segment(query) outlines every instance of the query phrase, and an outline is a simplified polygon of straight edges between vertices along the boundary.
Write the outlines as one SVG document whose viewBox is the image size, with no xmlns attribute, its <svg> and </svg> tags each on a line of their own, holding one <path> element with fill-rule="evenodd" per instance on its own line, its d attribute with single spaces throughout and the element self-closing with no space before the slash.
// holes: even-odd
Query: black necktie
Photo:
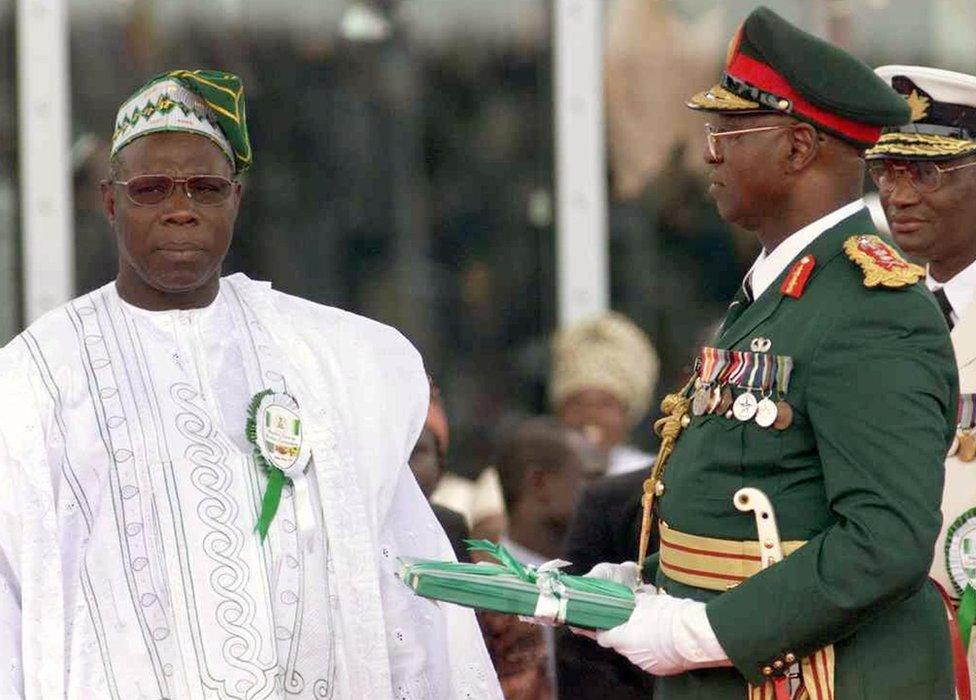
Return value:
<svg viewBox="0 0 976 700">
<path fill-rule="evenodd" d="M 954 329 L 954 324 L 952 317 L 953 308 L 946 295 L 944 288 L 940 287 L 933 292 L 936 299 L 950 330 Z"/>
<path fill-rule="evenodd" d="M 726 313 L 721 329 L 722 332 L 729 328 L 750 305 L 753 300 L 751 277 L 747 275 L 732 301 Z"/>
</svg>

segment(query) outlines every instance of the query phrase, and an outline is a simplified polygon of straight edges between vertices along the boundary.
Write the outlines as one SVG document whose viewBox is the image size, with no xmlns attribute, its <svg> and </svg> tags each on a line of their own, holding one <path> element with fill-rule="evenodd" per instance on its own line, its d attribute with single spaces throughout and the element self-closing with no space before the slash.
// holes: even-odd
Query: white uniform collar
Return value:
<svg viewBox="0 0 976 700">
<path fill-rule="evenodd" d="M 758 298 L 780 275 L 799 253 L 821 234 L 866 206 L 863 198 L 858 198 L 805 226 L 788 237 L 770 253 L 763 250 L 745 277 L 751 280 L 753 299 Z"/>
<path fill-rule="evenodd" d="M 954 322 L 958 323 L 971 306 L 976 295 L 976 260 L 945 283 L 934 280 L 927 269 L 926 284 L 930 291 L 935 291 L 940 288 L 944 289 L 947 298 L 951 306 L 954 317 Z"/>
</svg>

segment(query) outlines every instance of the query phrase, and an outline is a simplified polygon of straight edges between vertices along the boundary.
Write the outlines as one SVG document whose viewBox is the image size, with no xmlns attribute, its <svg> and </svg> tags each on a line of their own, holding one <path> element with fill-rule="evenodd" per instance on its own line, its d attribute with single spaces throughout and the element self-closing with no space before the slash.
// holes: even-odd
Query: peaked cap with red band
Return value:
<svg viewBox="0 0 976 700">
<path fill-rule="evenodd" d="M 687 106 L 700 110 L 742 114 L 771 112 L 785 114 L 813 125 L 861 148 L 871 147 L 878 140 L 884 127 L 904 125 L 910 121 L 910 111 L 905 101 L 865 64 L 841 49 L 797 28 L 766 7 L 759 7 L 744 20 L 730 43 L 725 69 L 720 84 L 691 98 Z"/>
</svg>

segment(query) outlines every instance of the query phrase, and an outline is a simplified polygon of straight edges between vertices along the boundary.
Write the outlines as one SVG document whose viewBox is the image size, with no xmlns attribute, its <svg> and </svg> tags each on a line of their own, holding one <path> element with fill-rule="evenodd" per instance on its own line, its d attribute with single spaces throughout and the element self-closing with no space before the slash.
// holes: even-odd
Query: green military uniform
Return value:
<svg viewBox="0 0 976 700">
<path fill-rule="evenodd" d="M 807 540 L 807 545 L 724 594 L 680 584 L 659 573 L 657 583 L 670 594 L 708 602 L 708 620 L 736 668 L 698 671 L 658 680 L 655 698 L 744 699 L 744 680 L 763 683 L 762 669 L 790 652 L 800 658 L 826 645 L 836 645 L 836 698 L 851 699 L 952 697 L 948 630 L 937 592 L 925 580 L 939 529 L 943 465 L 957 393 L 952 351 L 941 315 L 922 284 L 893 289 L 864 287 L 862 271 L 842 251 L 848 237 L 876 232 L 866 209 L 820 235 L 803 254 L 812 254 L 817 263 L 800 299 L 781 294 L 782 277 L 739 315 L 740 303 L 733 306 L 715 347 L 748 351 L 753 337 L 769 339 L 771 352 L 795 359 L 788 395 L 794 418 L 791 425 L 782 431 L 716 415 L 695 416 L 679 438 L 663 480 L 665 490 L 658 500 L 659 518 L 678 531 L 731 540 L 756 540 L 755 519 L 733 508 L 732 496 L 740 487 L 753 486 L 767 493 L 775 508 L 782 540 Z"/>
<path fill-rule="evenodd" d="M 865 208 L 817 236 L 751 305 L 740 291 L 714 344 L 715 348 L 792 357 L 794 370 L 784 399 L 792 411 L 792 421 L 779 429 L 729 417 L 723 409 L 691 417 L 678 440 L 658 489 L 657 512 L 663 528 L 700 537 L 743 542 L 757 540 L 756 520 L 733 506 L 733 495 L 742 487 L 756 487 L 770 497 L 783 541 L 806 542 L 783 560 L 723 591 L 677 581 L 660 566 L 655 582 L 673 596 L 706 602 L 709 623 L 735 668 L 710 668 L 657 679 L 655 699 L 746 700 L 748 683 L 761 688 L 796 661 L 830 646 L 834 687 L 828 697 L 850 700 L 953 697 L 948 627 L 938 592 L 926 581 L 934 542 L 939 532 L 943 461 L 951 436 L 958 390 L 952 348 L 938 308 L 923 284 L 914 283 L 923 271 L 904 262 L 881 241 L 861 238 L 877 233 Z M 868 67 L 792 27 L 765 9 L 749 17 L 732 44 L 722 85 L 692 99 L 695 108 L 741 112 L 779 110 L 861 146 L 875 142 L 884 123 L 906 122 L 908 114 L 871 79 Z M 823 75 L 836 69 L 851 86 L 848 95 L 820 93 L 832 89 Z M 851 248 L 864 240 L 869 257 Z M 698 556 L 692 546 L 683 555 Z M 669 556 L 662 542 L 662 562 Z"/>
</svg>

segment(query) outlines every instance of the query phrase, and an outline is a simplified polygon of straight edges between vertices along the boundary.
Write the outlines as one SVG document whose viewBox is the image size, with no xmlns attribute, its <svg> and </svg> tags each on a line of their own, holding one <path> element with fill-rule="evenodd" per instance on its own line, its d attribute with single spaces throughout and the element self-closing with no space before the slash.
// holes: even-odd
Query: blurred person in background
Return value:
<svg viewBox="0 0 976 700">
<path fill-rule="evenodd" d="M 450 472 L 443 474 L 430 498 L 431 502 L 459 513 L 464 517 L 472 537 L 498 541 L 505 531 L 507 525 L 504 502 L 497 472 L 494 467 L 489 466 L 475 479 L 469 479 Z"/>
<path fill-rule="evenodd" d="M 582 576 L 602 562 L 621 563 L 635 559 L 639 542 L 643 483 L 648 476 L 648 470 L 639 470 L 605 477 L 587 485 L 579 500 L 568 529 L 563 558 L 572 563 L 565 571 Z M 555 633 L 558 676 L 560 680 L 558 697 L 568 700 L 647 700 L 653 697 L 654 678 L 611 649 L 603 649 L 592 639 L 559 627 Z M 653 554 L 658 548 L 658 530 L 654 527 L 648 552 Z"/>
<path fill-rule="evenodd" d="M 711 171 L 711 192 L 723 217 L 754 231 L 764 248 L 729 309 L 713 347 L 703 349 L 694 382 L 666 399 L 667 431 L 676 442 L 666 471 L 650 484 L 660 529 L 660 557 L 646 562 L 649 585 L 637 589 L 634 613 L 626 624 L 596 634 L 597 640 L 655 676 L 658 697 L 719 700 L 763 697 L 862 700 L 917 697 L 948 700 L 953 694 L 946 611 L 927 575 L 939 526 L 944 453 L 950 440 L 958 390 L 950 340 L 931 294 L 918 281 L 925 274 L 879 237 L 863 200 L 863 151 L 876 143 L 884 128 L 909 122 L 906 102 L 858 59 L 794 26 L 763 6 L 746 18 L 732 37 L 720 83 L 690 98 L 689 106 L 708 112 L 703 155 Z M 606 578 L 633 579 L 634 564 L 600 566 Z M 781 538 L 782 556 L 767 557 L 772 540 Z M 778 520 L 778 532 L 771 531 L 767 498 Z M 757 512 L 741 512 L 745 494 Z"/>
<path fill-rule="evenodd" d="M 565 543 L 564 558 L 571 562 L 570 572 L 583 575 L 600 562 L 623 562 L 634 558 L 638 545 L 642 484 L 655 457 L 623 443 L 632 428 L 646 412 L 656 387 L 658 360 L 654 347 L 636 325 L 620 314 L 610 313 L 564 328 L 553 341 L 550 393 L 554 407 L 563 423 L 582 429 L 610 456 L 609 475 L 586 486 L 578 502 Z M 601 648 L 592 640 L 561 629 L 556 632 L 560 698 L 604 698 L 608 692 L 615 697 L 650 697 L 654 678 L 636 668 L 620 655 Z"/>
<path fill-rule="evenodd" d="M 646 413 L 656 386 L 659 363 L 654 347 L 644 333 L 632 322 L 621 314 L 610 312 L 600 316 L 582 321 L 559 331 L 551 342 L 551 368 L 549 382 L 550 403 L 558 419 L 566 425 L 578 429 L 607 455 L 607 473 L 614 474 L 644 469 L 652 464 L 654 456 L 628 444 L 631 430 Z M 442 479 L 432 500 L 466 514 L 474 536 L 496 539 L 506 532 L 506 500 L 499 482 L 497 467 L 490 466 L 474 481 L 449 474 Z"/>
<path fill-rule="evenodd" d="M 628 444 L 631 430 L 647 413 L 657 382 L 659 363 L 656 351 L 647 336 L 629 319 L 617 312 L 609 312 L 561 329 L 552 341 L 552 361 L 549 390 L 550 402 L 556 416 L 566 425 L 579 429 L 608 455 L 608 474 L 618 474 L 648 468 L 653 462 L 654 456 Z"/>
<path fill-rule="evenodd" d="M 659 363 L 656 351 L 648 338 L 634 323 L 619 313 L 608 313 L 584 320 L 559 331 L 551 342 L 551 367 L 549 381 L 550 404 L 559 420 L 569 427 L 578 429 L 607 455 L 607 474 L 638 472 L 652 465 L 654 456 L 628 444 L 631 430 L 646 413 L 656 387 Z M 432 501 L 467 514 L 474 536 L 496 539 L 506 532 L 506 503 L 496 467 L 487 467 L 475 481 L 448 474 L 441 481 Z"/>
<path fill-rule="evenodd" d="M 536 566 L 561 557 L 566 529 L 581 489 L 587 479 L 605 470 L 605 457 L 581 434 L 550 417 L 540 416 L 523 421 L 501 440 L 496 465 L 508 515 L 508 530 L 500 542 L 517 559 L 525 564 Z M 541 700 L 551 698 L 557 685 L 552 628 L 538 626 L 508 615 L 483 613 L 488 645 L 507 699 Z"/>
<path fill-rule="evenodd" d="M 581 433 L 548 416 L 537 416 L 521 422 L 510 435 L 503 439 L 496 464 L 508 518 L 508 529 L 500 541 L 523 563 L 536 565 L 561 557 L 568 525 L 582 489 L 587 480 L 604 473 L 606 457 Z"/>
<path fill-rule="evenodd" d="M 720 319 L 758 249 L 751 233 L 726 224 L 718 215 L 707 191 L 706 169 L 699 156 L 700 125 L 684 113 L 684 98 L 714 72 L 717 57 L 723 55 L 727 44 L 722 32 L 729 3 L 688 3 L 663 0 L 613 0 L 605 4 L 604 72 L 609 183 L 608 223 L 611 307 L 627 316 L 650 337 L 660 358 L 659 387 L 674 387 L 686 373 L 685 363 L 698 347 L 695 341 L 702 327 Z M 644 430 L 633 443 L 652 450 L 657 440 Z"/>
<path fill-rule="evenodd" d="M 431 391 L 427 417 L 421 434 L 410 456 L 409 464 L 425 497 L 430 498 L 446 469 L 447 452 L 449 445 L 449 426 L 440 390 L 433 379 L 429 377 Z M 459 561 L 471 561 L 464 540 L 470 536 L 464 517 L 459 513 L 436 503 L 430 503 L 433 513 L 444 530 Z"/>
<path fill-rule="evenodd" d="M 976 522 L 976 477 L 972 463 L 976 456 L 976 414 L 976 251 L 976 76 L 921 66 L 890 65 L 875 71 L 908 101 L 913 121 L 903 127 L 887 129 L 876 146 L 866 152 L 868 169 L 877 187 L 894 240 L 908 254 L 927 263 L 926 284 L 935 295 L 949 328 L 959 373 L 960 397 L 955 438 L 946 459 L 942 506 L 942 528 L 936 543 L 931 573 L 959 608 L 960 640 L 970 637 L 976 594 L 968 565 L 972 530 Z M 976 689 L 976 661 L 969 648 L 970 686 Z"/>
<path fill-rule="evenodd" d="M 241 81 L 227 72 L 175 70 L 159 75 L 135 92 L 117 111 L 108 179 L 102 182 L 103 207 L 119 245 L 117 280 L 44 315 L 0 352 L 0 377 L 10 400 L 0 419 L 0 554 L 0 696 L 33 698 L 144 697 L 361 698 L 500 697 L 500 691 L 472 611 L 419 600 L 396 577 L 398 555 L 450 559 L 452 551 L 406 463 L 427 416 L 429 387 L 418 352 L 396 330 L 359 316 L 280 293 L 240 275 L 220 278 L 242 196 L 240 177 L 252 160 Z"/>
</svg>

